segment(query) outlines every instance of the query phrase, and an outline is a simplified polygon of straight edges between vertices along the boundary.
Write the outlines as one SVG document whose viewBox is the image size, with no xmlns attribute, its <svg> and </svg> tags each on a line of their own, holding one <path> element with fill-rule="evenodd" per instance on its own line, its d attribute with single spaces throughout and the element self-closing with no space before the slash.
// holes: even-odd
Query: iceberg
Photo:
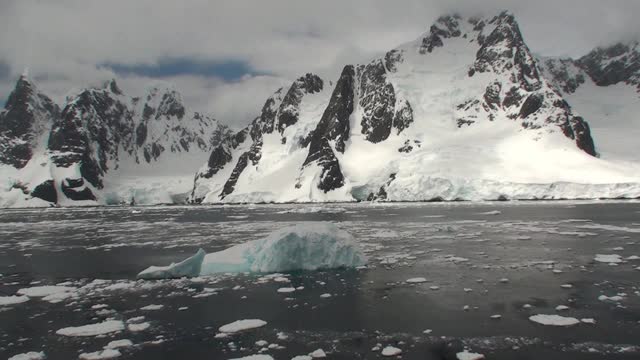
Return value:
<svg viewBox="0 0 640 360">
<path fill-rule="evenodd" d="M 330 223 L 304 223 L 277 230 L 265 238 L 251 241 L 231 247 L 222 251 L 204 255 L 204 251 L 200 249 L 197 254 L 179 263 L 163 267 L 153 266 L 146 269 L 137 275 L 139 279 L 155 279 L 179 277 L 192 277 L 222 273 L 252 272 L 263 273 L 268 273 L 301 270 L 311 270 L 354 267 L 365 265 L 367 260 L 362 250 L 355 239 L 347 232 Z"/>
</svg>

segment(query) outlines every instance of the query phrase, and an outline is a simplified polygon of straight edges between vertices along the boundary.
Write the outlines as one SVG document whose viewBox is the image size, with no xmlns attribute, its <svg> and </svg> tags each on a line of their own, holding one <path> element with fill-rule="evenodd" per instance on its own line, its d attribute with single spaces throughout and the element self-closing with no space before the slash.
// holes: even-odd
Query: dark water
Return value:
<svg viewBox="0 0 640 360">
<path fill-rule="evenodd" d="M 335 205 L 267 205 L 263 206 L 115 208 L 24 210 L 2 210 L 0 216 L 0 296 L 14 295 L 19 289 L 60 283 L 75 288 L 71 296 L 55 303 L 34 297 L 24 303 L 0 307 L 0 359 L 30 351 L 44 351 L 49 359 L 76 359 L 80 353 L 97 351 L 112 340 L 129 339 L 136 345 L 121 349 L 121 358 L 150 359 L 230 359 L 259 353 L 258 339 L 276 345 L 263 352 L 277 359 L 290 359 L 322 347 L 330 359 L 360 359 L 381 358 L 380 351 L 371 348 L 393 345 L 403 350 L 402 359 L 453 359 L 465 347 L 490 359 L 640 359 L 640 270 L 640 260 L 625 260 L 616 266 L 594 261 L 595 254 L 618 254 L 623 259 L 640 254 L 640 202 L 602 203 L 558 202 L 542 203 Z M 135 281 L 136 273 L 151 265 L 164 265 L 185 258 L 201 248 L 210 253 L 247 240 L 257 239 L 283 226 L 306 221 L 331 221 L 356 236 L 371 259 L 366 269 L 289 273 L 290 283 L 280 283 L 254 274 L 226 275 L 206 278 L 159 281 Z M 143 315 L 151 327 L 140 332 L 124 331 L 102 337 L 67 337 L 55 334 L 57 329 L 101 322 L 110 318 L 123 321 Z M 597 324 L 582 323 L 571 327 L 543 326 L 528 320 L 533 314 L 554 314 L 578 318 L 594 318 Z M 225 338 L 215 338 L 219 326 L 241 319 L 263 319 L 267 326 Z M 598 296 L 624 294 L 621 301 L 599 301 Z M 277 293 L 278 287 L 305 287 L 290 294 Z M 426 283 L 406 284 L 405 279 L 424 276 Z M 165 306 L 160 310 L 146 311 L 139 308 L 152 304 Z M 557 305 L 568 305 L 569 310 L 556 311 Z"/>
</svg>

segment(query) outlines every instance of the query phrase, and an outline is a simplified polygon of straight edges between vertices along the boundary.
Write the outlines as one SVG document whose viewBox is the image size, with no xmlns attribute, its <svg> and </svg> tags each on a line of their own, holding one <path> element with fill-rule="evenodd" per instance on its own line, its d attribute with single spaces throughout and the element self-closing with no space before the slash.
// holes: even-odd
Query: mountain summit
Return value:
<svg viewBox="0 0 640 360">
<path fill-rule="evenodd" d="M 458 15 L 443 16 L 421 37 L 367 63 L 345 66 L 335 84 L 308 73 L 286 88 L 279 89 L 266 102 L 260 115 L 246 128 L 228 137 L 213 151 L 207 164 L 197 173 L 190 200 L 197 203 L 240 202 L 282 202 L 345 201 L 373 199 L 400 200 L 471 200 L 517 198 L 563 198 L 567 191 L 587 191 L 586 198 L 609 187 L 605 184 L 637 180 L 638 176 L 626 176 L 630 169 L 597 160 L 597 148 L 586 120 L 574 111 L 553 82 L 544 76 L 539 60 L 532 55 L 512 14 L 505 12 L 489 18 L 464 18 Z M 625 196 L 639 188 L 635 185 L 621 187 L 615 195 Z M 582 183 L 599 183 L 591 187 Z"/>
</svg>

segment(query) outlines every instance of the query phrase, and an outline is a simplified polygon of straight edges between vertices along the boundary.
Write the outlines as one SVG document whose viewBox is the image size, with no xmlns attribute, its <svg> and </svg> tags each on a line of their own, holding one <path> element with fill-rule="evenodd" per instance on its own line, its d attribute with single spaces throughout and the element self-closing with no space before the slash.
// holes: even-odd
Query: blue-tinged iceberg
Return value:
<svg viewBox="0 0 640 360">
<path fill-rule="evenodd" d="M 219 252 L 204 255 L 204 251 L 199 250 L 197 254 L 179 263 L 163 267 L 152 266 L 138 274 L 139 278 L 152 279 L 207 275 L 230 272 L 258 272 L 262 273 L 301 270 L 312 270 L 362 266 L 366 263 L 366 258 L 358 244 L 350 234 L 331 223 L 304 223 L 279 230 L 262 239 L 255 240 L 240 244 Z"/>
</svg>

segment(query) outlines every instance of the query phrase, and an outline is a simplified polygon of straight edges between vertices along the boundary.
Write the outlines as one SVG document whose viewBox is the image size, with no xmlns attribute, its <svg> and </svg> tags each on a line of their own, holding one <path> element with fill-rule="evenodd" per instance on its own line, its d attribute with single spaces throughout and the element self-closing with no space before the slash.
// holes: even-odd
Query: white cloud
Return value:
<svg viewBox="0 0 640 360">
<path fill-rule="evenodd" d="M 503 8 L 510 9 L 516 14 L 528 43 L 535 52 L 547 55 L 581 55 L 597 45 L 637 36 L 640 32 L 640 25 L 634 17 L 640 12 L 640 1 L 563 0 L 516 1 L 496 0 L 484 1 L 406 0 L 402 1 L 364 0 L 339 1 L 259 0 L 210 1 L 128 0 L 93 1 L 79 0 L 5 0 L 0 3 L 0 21 L 7 30 L 0 32 L 0 58 L 10 65 L 12 82 L 25 66 L 29 66 L 36 77 L 44 77 L 39 84 L 60 99 L 71 89 L 99 83 L 115 75 L 109 71 L 95 67 L 100 63 L 153 64 L 165 57 L 183 57 L 210 61 L 231 59 L 248 62 L 256 71 L 273 75 L 247 78 L 233 83 L 226 83 L 218 79 L 184 76 L 167 79 L 176 82 L 190 105 L 197 110 L 212 110 L 218 118 L 234 122 L 249 121 L 251 114 L 277 86 L 306 72 L 315 72 L 333 79 L 344 64 L 362 61 L 407 41 L 413 40 L 426 31 L 438 16 L 453 11 L 494 13 Z M 0 80 L 0 98 L 6 98 L 9 84 Z M 131 78 L 124 80 L 134 88 L 133 80 L 146 80 Z"/>
</svg>

